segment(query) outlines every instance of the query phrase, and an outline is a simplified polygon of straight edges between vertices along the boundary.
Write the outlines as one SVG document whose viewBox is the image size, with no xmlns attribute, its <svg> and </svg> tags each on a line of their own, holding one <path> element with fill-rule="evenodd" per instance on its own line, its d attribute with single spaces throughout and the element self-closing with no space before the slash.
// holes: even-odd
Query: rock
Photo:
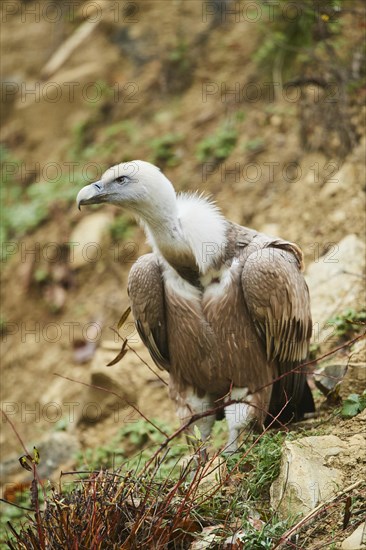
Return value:
<svg viewBox="0 0 366 550">
<path fill-rule="evenodd" d="M 345 398 L 352 393 L 356 393 L 361 394 L 366 388 L 366 340 L 360 340 L 352 347 L 349 361 L 347 367 L 347 371 L 343 379 L 340 389 L 340 395 Z"/>
<path fill-rule="evenodd" d="M 66 464 L 72 466 L 77 452 L 81 447 L 76 436 L 70 433 L 62 431 L 58 431 L 49 434 L 42 440 L 28 445 L 28 451 L 32 454 L 33 448 L 33 444 L 37 447 L 40 455 L 40 460 L 37 470 L 40 479 L 59 478 L 60 468 Z M 11 482 L 32 479 L 32 473 L 21 468 L 18 461 L 19 455 L 13 454 L 0 463 L 1 478 L 4 485 L 9 485 Z"/>
<path fill-rule="evenodd" d="M 276 115 L 272 115 L 270 119 L 270 124 L 275 127 L 280 127 L 283 121 L 281 117 L 275 114 Z"/>
<path fill-rule="evenodd" d="M 277 237 L 279 235 L 280 231 L 278 224 L 274 223 L 269 223 L 265 224 L 260 228 L 261 232 L 273 237 Z"/>
<path fill-rule="evenodd" d="M 348 537 L 344 540 L 341 546 L 341 550 L 357 550 L 366 549 L 366 522 L 359 525 L 357 529 Z"/>
<path fill-rule="evenodd" d="M 310 293 L 314 335 L 313 339 L 314 343 L 322 343 L 335 337 L 335 327 L 327 323 L 334 315 L 355 307 L 355 304 L 359 303 L 363 294 L 365 263 L 365 255 L 366 249 L 365 245 L 356 235 L 350 234 L 338 243 L 334 243 L 326 254 L 320 257 L 308 267 L 306 277 Z"/>
<path fill-rule="evenodd" d="M 141 418 L 134 406 L 149 418 L 175 418 L 173 404 L 167 399 L 168 389 L 159 379 L 145 364 L 153 364 L 143 343 L 132 334 L 128 341 L 134 351 L 130 348 L 121 361 L 110 367 L 105 366 L 117 356 L 121 348 L 122 341 L 104 340 L 96 352 L 91 363 L 90 378 L 89 383 L 106 389 L 107 391 L 99 390 L 95 388 L 88 388 L 84 391 L 79 399 L 82 405 L 79 409 L 81 413 L 77 422 L 96 423 L 111 415 L 117 426 L 130 422 L 135 422 Z M 157 367 L 151 367 L 165 380 L 169 379 L 167 373 L 158 371 Z"/>
<path fill-rule="evenodd" d="M 83 393 L 81 398 L 83 405 L 80 410 L 81 414 L 76 422 L 96 423 L 113 414 L 117 420 L 120 415 L 120 409 L 128 409 L 129 403 L 137 405 L 138 392 L 138 388 L 132 372 L 131 362 L 123 359 L 117 364 L 110 367 L 105 366 L 119 353 L 121 347 L 121 343 L 110 341 L 105 341 L 97 350 L 92 361 L 91 366 L 90 384 L 94 386 L 98 386 L 105 389 L 106 391 L 91 387 L 86 389 Z"/>
<path fill-rule="evenodd" d="M 351 349 L 350 357 L 339 354 L 334 358 L 329 361 L 322 363 L 314 372 L 314 376 L 315 384 L 326 397 L 330 397 L 332 402 L 336 403 L 339 398 L 347 398 L 351 393 L 361 394 L 366 388 L 366 340 L 359 340 Z"/>
<path fill-rule="evenodd" d="M 352 393 L 356 393 L 361 394 L 366 388 L 366 362 L 365 358 L 366 352 L 366 340 L 362 340 L 357 342 L 351 351 L 350 359 L 347 365 L 347 371 L 342 381 L 340 388 L 340 395 L 345 398 Z"/>
<path fill-rule="evenodd" d="M 341 191 L 347 191 L 350 181 L 354 182 L 357 181 L 358 172 L 356 166 L 354 162 L 346 162 L 325 184 L 321 190 L 321 194 L 324 198 L 328 198 L 335 195 Z"/>
<path fill-rule="evenodd" d="M 341 389 L 340 393 L 342 397 L 346 397 L 352 393 L 361 394 L 366 388 L 366 363 L 357 363 L 349 362 L 347 372 L 342 382 Z"/>
<path fill-rule="evenodd" d="M 366 361 L 366 340 L 363 339 L 358 341 L 353 345 L 351 349 L 352 353 L 351 357 L 352 361 L 359 363 L 365 363 Z"/>
<path fill-rule="evenodd" d="M 207 526 L 203 528 L 201 533 L 197 537 L 195 541 L 193 541 L 188 550 L 209 550 L 214 543 L 218 543 L 220 540 L 219 534 L 220 529 L 224 529 L 224 524 L 218 524 L 220 525 Z"/>
<path fill-rule="evenodd" d="M 357 461 L 361 463 L 365 462 L 366 456 L 366 434 L 356 434 L 351 437 L 348 440 L 347 450 L 345 454 L 344 461 L 351 465 Z"/>
<path fill-rule="evenodd" d="M 292 442 L 286 441 L 284 445 L 280 472 L 279 476 L 273 483 L 270 490 L 272 507 L 284 518 L 290 516 L 305 515 L 320 503 L 325 501 L 335 495 L 343 483 L 343 473 L 337 468 L 329 467 L 328 462 L 330 458 L 338 455 L 347 449 L 346 443 L 336 436 L 329 435 L 327 436 L 311 436 Z"/>
<path fill-rule="evenodd" d="M 347 370 L 348 361 L 346 357 L 343 363 L 334 363 L 332 362 L 323 366 L 319 368 L 314 372 L 314 376 L 315 384 L 322 393 L 327 396 L 333 393 L 343 379 L 344 376 Z"/>
<path fill-rule="evenodd" d="M 331 214 L 330 214 L 329 218 L 333 223 L 338 224 L 342 224 L 347 223 L 347 212 L 343 210 L 339 209 L 340 210 L 336 210 Z"/>
<path fill-rule="evenodd" d="M 38 449 L 39 449 L 41 458 L 38 470 L 40 477 L 48 478 L 54 473 L 59 473 L 60 466 L 75 461 L 75 456 L 80 447 L 77 437 L 70 433 L 62 431 L 51 433 L 51 434 L 39 444 Z"/>
<path fill-rule="evenodd" d="M 113 218 L 109 213 L 98 212 L 87 216 L 81 219 L 72 232 L 69 240 L 70 244 L 70 267 L 74 270 L 89 264 L 95 264 L 102 256 L 103 251 L 102 246 L 103 240 L 106 235 L 109 226 Z"/>
<path fill-rule="evenodd" d="M 222 485 L 222 481 L 227 475 L 226 461 L 222 457 L 218 456 L 208 462 L 203 468 L 202 476 L 199 481 L 197 489 L 197 494 L 205 494 L 211 492 L 215 492 Z"/>
</svg>

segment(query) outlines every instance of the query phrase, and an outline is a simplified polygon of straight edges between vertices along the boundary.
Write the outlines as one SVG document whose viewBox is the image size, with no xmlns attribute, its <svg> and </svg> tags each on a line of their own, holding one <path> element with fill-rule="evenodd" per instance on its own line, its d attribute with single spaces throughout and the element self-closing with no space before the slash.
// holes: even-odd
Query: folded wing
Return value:
<svg viewBox="0 0 366 550">
<path fill-rule="evenodd" d="M 169 354 L 167 340 L 163 280 L 160 266 L 156 256 L 151 253 L 139 258 L 135 264 L 131 268 L 128 280 L 128 292 L 131 304 L 131 308 L 139 335 L 149 351 L 153 360 L 159 368 L 169 371 Z"/>
<path fill-rule="evenodd" d="M 268 362 L 273 364 L 279 379 L 273 386 L 270 410 L 270 414 L 277 414 L 288 400 L 287 417 L 300 418 L 304 412 L 315 410 L 311 394 L 306 382 L 306 373 L 293 371 L 307 359 L 312 329 L 309 294 L 308 288 L 300 269 L 301 260 L 297 248 L 292 253 L 290 245 L 286 245 L 286 249 L 271 247 L 259 249 L 247 258 L 242 273 L 242 286 L 248 309 L 257 331 L 265 347 Z"/>
</svg>

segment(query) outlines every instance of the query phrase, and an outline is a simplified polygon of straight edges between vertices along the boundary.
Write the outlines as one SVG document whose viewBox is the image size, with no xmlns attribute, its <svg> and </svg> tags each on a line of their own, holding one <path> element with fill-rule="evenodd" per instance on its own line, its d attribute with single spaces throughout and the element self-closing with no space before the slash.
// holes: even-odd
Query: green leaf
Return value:
<svg viewBox="0 0 366 550">
<path fill-rule="evenodd" d="M 360 412 L 363 410 L 360 396 L 357 394 L 352 394 L 347 397 L 347 398 L 343 403 L 343 405 L 341 411 L 342 416 L 347 417 L 351 417 L 355 416 Z"/>
<path fill-rule="evenodd" d="M 196 424 L 195 426 L 194 424 L 194 434 L 197 440 L 202 440 L 202 436 L 201 432 Z"/>
<path fill-rule="evenodd" d="M 34 446 L 33 449 L 33 457 L 32 461 L 33 463 L 38 465 L 40 460 L 40 454 L 38 449 Z"/>
<path fill-rule="evenodd" d="M 29 455 L 24 455 L 19 458 L 19 462 L 22 467 L 28 471 L 32 471 L 32 467 L 28 463 L 32 461 L 32 457 Z"/>
</svg>

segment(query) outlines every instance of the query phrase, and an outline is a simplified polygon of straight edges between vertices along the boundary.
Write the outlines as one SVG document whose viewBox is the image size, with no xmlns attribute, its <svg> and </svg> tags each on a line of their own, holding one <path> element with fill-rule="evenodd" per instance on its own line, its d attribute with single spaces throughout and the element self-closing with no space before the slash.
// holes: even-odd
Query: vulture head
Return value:
<svg viewBox="0 0 366 550">
<path fill-rule="evenodd" d="M 77 204 L 79 208 L 83 205 L 106 203 L 114 204 L 125 208 L 140 217 L 143 221 L 148 222 L 155 220 L 158 212 L 175 214 L 176 209 L 176 196 L 175 191 L 171 183 L 157 167 L 145 161 L 137 160 L 118 164 L 105 171 L 100 180 L 82 188 L 77 197 Z"/>
<path fill-rule="evenodd" d="M 142 225 L 154 251 L 158 251 L 178 272 L 183 264 L 203 273 L 207 271 L 220 253 L 220 244 L 225 243 L 226 223 L 220 211 L 209 201 L 197 195 L 176 194 L 172 184 L 159 168 L 145 161 L 136 160 L 119 164 L 108 169 L 98 181 L 82 188 L 77 197 L 77 206 L 104 203 L 109 203 L 122 207 L 135 216 Z M 205 243 L 219 243 L 209 258 L 205 252 Z"/>
</svg>

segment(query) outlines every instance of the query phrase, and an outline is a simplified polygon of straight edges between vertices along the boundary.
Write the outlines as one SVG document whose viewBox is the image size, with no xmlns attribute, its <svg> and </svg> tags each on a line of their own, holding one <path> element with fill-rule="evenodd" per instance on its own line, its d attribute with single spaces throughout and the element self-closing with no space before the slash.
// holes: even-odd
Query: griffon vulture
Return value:
<svg viewBox="0 0 366 550">
<path fill-rule="evenodd" d="M 137 329 L 157 366 L 168 371 L 170 376 L 169 390 L 182 422 L 187 422 L 192 416 L 217 407 L 225 401 L 243 401 L 226 405 L 224 411 L 229 430 L 228 452 L 235 451 L 239 432 L 253 421 L 261 425 L 269 424 L 276 416 L 282 421 L 302 418 L 303 414 L 315 410 L 305 373 L 295 370 L 307 357 L 312 328 L 308 289 L 302 273 L 302 253 L 296 244 L 278 238 L 274 238 L 228 221 L 214 204 L 204 197 L 193 194 L 176 194 L 172 184 L 156 166 L 144 161 L 134 161 L 119 164 L 107 170 L 98 181 L 82 188 L 77 197 L 77 205 L 111 203 L 122 207 L 136 216 L 143 226 L 153 251 L 139 258 L 130 271 L 128 283 L 128 292 Z M 215 414 L 195 421 L 203 439 L 207 438 L 216 418 Z"/>
</svg>

